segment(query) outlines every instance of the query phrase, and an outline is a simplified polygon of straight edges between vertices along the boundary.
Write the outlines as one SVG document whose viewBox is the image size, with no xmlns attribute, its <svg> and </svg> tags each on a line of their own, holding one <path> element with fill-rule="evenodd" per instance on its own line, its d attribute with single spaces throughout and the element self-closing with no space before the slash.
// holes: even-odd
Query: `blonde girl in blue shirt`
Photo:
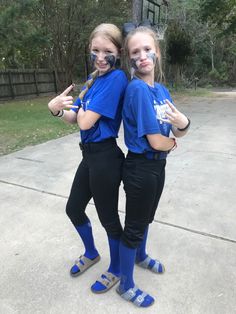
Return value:
<svg viewBox="0 0 236 314">
<path fill-rule="evenodd" d="M 91 57 L 95 70 L 90 76 L 77 100 L 73 103 L 73 98 L 67 94 L 73 89 L 73 84 L 60 95 L 49 102 L 48 106 L 53 115 L 68 123 L 78 123 L 81 134 L 81 141 L 80 146 L 83 158 L 76 172 L 66 208 L 66 212 L 84 244 L 85 250 L 72 267 L 69 274 L 74 277 L 81 274 L 100 260 L 100 256 L 95 246 L 91 223 L 85 212 L 86 207 L 92 197 L 100 220 L 107 233 L 110 252 L 110 265 L 106 270 L 91 287 L 93 293 L 104 293 L 120 280 L 119 253 L 119 246 L 122 229 L 118 213 L 118 199 L 122 168 L 124 156 L 121 150 L 117 145 L 116 140 L 120 126 L 124 92 L 128 82 L 126 76 L 123 71 L 116 68 L 117 61 L 119 60 L 122 41 L 121 31 L 114 24 L 102 24 L 95 28 L 90 37 L 90 49 Z M 68 108 L 72 110 L 63 110 Z"/>
<path fill-rule="evenodd" d="M 164 267 L 162 263 L 150 257 L 146 252 L 146 243 L 148 232 L 148 226 L 152 222 L 164 187 L 166 158 L 169 152 L 176 147 L 175 137 L 184 136 L 189 128 L 190 120 L 183 114 L 175 108 L 168 90 L 161 84 L 155 82 L 155 71 L 161 76 L 161 56 L 157 38 L 155 32 L 147 27 L 138 27 L 130 32 L 125 39 L 124 48 L 125 55 L 128 62 L 128 67 L 132 67 L 134 75 L 126 90 L 123 109 L 123 117 L 125 141 L 128 150 L 123 169 L 123 179 L 126 196 L 126 213 L 124 230 L 121 237 L 120 252 L 121 281 L 117 289 L 118 294 L 126 300 L 131 302 L 140 307 L 148 307 L 153 304 L 154 298 L 136 285 L 133 277 L 134 263 L 155 273 L 164 273 Z M 170 137 L 170 131 L 173 133 L 174 137 Z"/>
</svg>

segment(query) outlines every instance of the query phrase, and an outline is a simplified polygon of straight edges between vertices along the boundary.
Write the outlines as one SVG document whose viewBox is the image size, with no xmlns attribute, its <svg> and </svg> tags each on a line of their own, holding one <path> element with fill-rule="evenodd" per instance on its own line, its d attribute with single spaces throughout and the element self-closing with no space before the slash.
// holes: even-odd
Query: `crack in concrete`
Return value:
<svg viewBox="0 0 236 314">
<path fill-rule="evenodd" d="M 224 237 L 209 233 L 192 229 L 188 228 L 178 225 L 159 220 L 154 219 L 154 222 L 160 224 L 175 228 L 203 236 L 211 238 L 218 240 L 221 240 L 226 242 L 235 243 L 236 245 L 236 240 Z M 38 189 L 36 188 L 26 186 L 19 184 L 14 183 L 5 181 L 4 180 L 0 180 L 0 182 L 6 184 L 15 186 L 29 190 L 35 191 L 37 192 L 46 194 L 62 198 L 67 199 L 68 199 L 68 196 L 63 195 Z M 94 203 L 89 202 L 88 204 L 91 205 L 95 206 Z M 125 214 L 125 212 L 121 210 L 119 210 L 120 213 Z"/>
<path fill-rule="evenodd" d="M 34 162 L 39 163 L 44 163 L 44 161 L 33 159 L 22 157 L 15 157 L 16 159 L 20 159 L 21 160 Z"/>
<path fill-rule="evenodd" d="M 208 237 L 213 238 L 215 239 L 224 241 L 234 243 L 236 244 L 236 240 L 227 238 L 225 237 L 219 236 L 214 234 L 208 233 L 201 231 L 200 231 L 193 229 L 188 228 L 178 225 L 174 224 L 159 220 L 154 219 L 154 222 L 159 224 L 166 225 L 170 227 L 176 228 L 182 230 L 187 231 L 192 233 L 197 234 Z M 125 214 L 125 212 L 120 210 L 118 211 L 124 214 Z"/>
<path fill-rule="evenodd" d="M 208 237 L 213 238 L 218 240 L 222 240 L 228 242 L 235 243 L 236 245 L 236 240 L 227 238 L 213 234 L 205 232 L 192 229 L 181 226 L 174 224 L 159 220 L 155 220 L 154 218 L 154 221 L 160 224 L 166 225 L 172 227 L 187 231 L 193 233 Z"/>
</svg>

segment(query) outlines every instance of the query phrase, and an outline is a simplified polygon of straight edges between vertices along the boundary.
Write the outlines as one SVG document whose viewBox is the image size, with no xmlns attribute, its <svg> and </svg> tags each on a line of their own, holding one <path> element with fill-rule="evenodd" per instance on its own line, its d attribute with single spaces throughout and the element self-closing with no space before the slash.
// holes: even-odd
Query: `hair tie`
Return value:
<svg viewBox="0 0 236 314">
<path fill-rule="evenodd" d="M 122 33 L 124 38 L 125 37 L 129 34 L 127 33 L 129 33 L 137 28 L 141 26 L 149 28 L 153 29 L 152 28 L 152 24 L 149 20 L 145 20 L 143 21 L 138 24 L 131 22 L 127 22 L 123 24 Z"/>
<path fill-rule="evenodd" d="M 127 22 L 123 24 L 122 33 L 124 37 L 126 37 L 128 33 L 129 33 L 135 29 L 137 28 L 137 24 L 132 22 Z"/>
</svg>

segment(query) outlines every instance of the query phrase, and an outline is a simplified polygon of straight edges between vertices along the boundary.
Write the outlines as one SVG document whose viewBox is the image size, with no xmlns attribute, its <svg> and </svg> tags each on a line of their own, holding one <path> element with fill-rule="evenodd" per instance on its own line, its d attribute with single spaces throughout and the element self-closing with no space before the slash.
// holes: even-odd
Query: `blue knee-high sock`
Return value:
<svg viewBox="0 0 236 314">
<path fill-rule="evenodd" d="M 118 276 L 120 275 L 120 265 L 119 252 L 120 240 L 116 239 L 115 239 L 108 237 L 108 240 L 110 252 L 110 264 L 108 270 L 108 272 L 110 272 Z"/>
<path fill-rule="evenodd" d="M 84 256 L 85 256 L 90 259 L 94 259 L 95 258 L 99 255 L 97 250 L 96 249 L 94 242 L 92 231 L 92 229 L 90 221 L 89 221 L 84 224 L 76 227 L 76 229 L 78 232 L 82 240 L 85 247 L 85 251 Z"/>
<path fill-rule="evenodd" d="M 120 256 L 120 267 L 121 277 L 120 286 L 122 290 L 126 291 L 130 288 L 133 288 L 135 284 L 134 283 L 133 276 L 134 266 L 136 254 L 136 249 L 130 248 L 126 246 L 121 242 L 120 243 L 120 252 L 119 250 Z"/>
<path fill-rule="evenodd" d="M 127 247 L 121 242 L 120 245 L 120 259 L 121 279 L 119 289 L 120 292 L 123 293 L 123 291 L 127 291 L 129 289 L 134 287 L 135 285 L 133 278 L 133 273 L 136 254 L 137 249 L 134 249 Z M 147 307 L 151 305 L 154 301 L 154 298 L 148 294 L 147 294 L 144 299 L 141 306 L 143 307 Z M 135 295 L 131 300 L 132 302 L 137 299 L 138 296 L 142 294 L 142 290 L 138 289 L 135 294 Z"/>
<path fill-rule="evenodd" d="M 145 260 L 145 258 L 149 255 L 146 252 L 146 245 L 148 233 L 149 226 L 147 226 L 147 227 L 144 234 L 143 239 L 138 248 L 137 247 L 136 260 L 137 262 L 141 262 L 141 261 Z"/>
<path fill-rule="evenodd" d="M 145 231 L 144 236 L 142 241 L 137 249 L 136 258 L 136 262 L 141 262 L 145 260 L 148 255 L 146 252 L 146 245 L 148 233 L 149 226 L 148 226 Z M 150 268 L 152 268 L 156 262 L 155 261 L 155 260 L 151 258 L 151 259 L 148 266 Z M 159 267 L 159 271 L 160 273 L 163 272 L 163 267 L 162 263 Z"/>
</svg>

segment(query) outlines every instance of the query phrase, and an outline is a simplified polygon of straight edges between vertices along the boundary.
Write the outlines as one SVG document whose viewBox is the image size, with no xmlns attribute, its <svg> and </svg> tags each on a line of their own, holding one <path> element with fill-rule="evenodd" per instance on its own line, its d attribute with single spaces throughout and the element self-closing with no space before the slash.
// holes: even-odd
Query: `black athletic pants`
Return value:
<svg viewBox="0 0 236 314">
<path fill-rule="evenodd" d="M 75 227 L 84 224 L 89 220 L 85 212 L 86 207 L 91 198 L 93 198 L 100 222 L 109 236 L 116 239 L 120 238 L 122 232 L 122 228 L 118 213 L 118 206 L 119 188 L 121 180 L 123 162 L 124 160 L 124 155 L 120 148 L 117 145 L 115 139 L 109 139 L 102 142 L 96 143 L 81 144 L 83 158 L 76 172 L 69 197 L 66 208 L 66 212 Z"/>
<path fill-rule="evenodd" d="M 121 238 L 123 243 L 130 248 L 137 248 L 142 240 L 147 226 L 153 221 L 158 204 L 160 198 L 163 190 L 165 178 L 165 171 L 166 159 L 153 160 L 147 159 L 144 155 L 128 153 L 124 163 L 123 172 L 123 180 L 126 197 L 126 211 L 125 226 Z"/>
</svg>

